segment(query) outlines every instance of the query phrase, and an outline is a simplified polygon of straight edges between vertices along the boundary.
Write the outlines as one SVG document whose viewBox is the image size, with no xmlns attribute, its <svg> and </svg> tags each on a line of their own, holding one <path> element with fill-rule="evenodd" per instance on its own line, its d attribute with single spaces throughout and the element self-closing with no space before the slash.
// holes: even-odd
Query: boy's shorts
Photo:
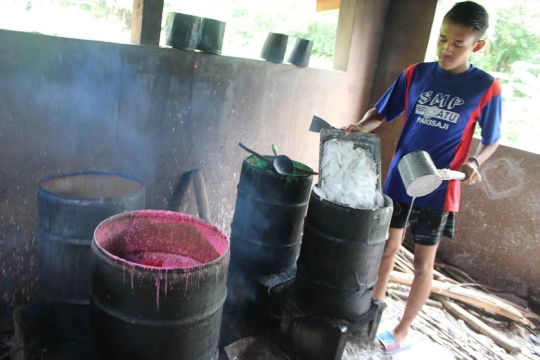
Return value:
<svg viewBox="0 0 540 360">
<path fill-rule="evenodd" d="M 413 207 L 409 219 L 410 229 L 414 243 L 422 245 L 437 245 L 440 241 L 441 237 L 445 236 L 453 240 L 454 235 L 455 213 L 447 211 Z M 409 205 L 393 200 L 393 213 L 390 225 L 390 228 L 403 229 L 407 225 L 405 224 L 410 207 Z"/>
</svg>

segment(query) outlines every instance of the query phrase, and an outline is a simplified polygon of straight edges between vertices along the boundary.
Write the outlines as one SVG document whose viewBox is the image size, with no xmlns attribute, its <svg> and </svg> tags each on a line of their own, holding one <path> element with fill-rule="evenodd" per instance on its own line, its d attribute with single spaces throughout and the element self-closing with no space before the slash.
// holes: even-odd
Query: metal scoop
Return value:
<svg viewBox="0 0 540 360">
<path fill-rule="evenodd" d="M 307 174 L 314 175 L 318 175 L 318 173 L 313 171 L 308 170 L 296 167 L 294 163 L 288 156 L 284 155 L 278 155 L 277 145 L 272 144 L 272 150 L 275 156 L 273 162 L 274 167 L 278 173 L 286 175 L 293 175 L 294 171 L 298 171 Z"/>
<path fill-rule="evenodd" d="M 264 162 L 270 163 L 271 161 L 271 160 L 261 155 L 250 149 L 241 143 L 237 144 L 242 148 L 249 153 L 250 153 L 255 156 L 261 160 L 266 161 Z"/>
<path fill-rule="evenodd" d="M 419 197 L 427 195 L 433 192 L 441 185 L 443 180 L 465 180 L 466 174 L 462 172 L 446 169 L 438 170 L 428 153 L 422 150 L 418 150 L 404 156 L 398 163 L 398 169 L 404 183 L 408 195 L 412 197 Z"/>
<path fill-rule="evenodd" d="M 314 132 L 320 133 L 322 129 L 334 129 L 334 127 L 330 125 L 330 124 L 321 118 L 319 117 L 314 115 L 312 119 L 312 121 L 309 128 L 309 131 Z"/>
<path fill-rule="evenodd" d="M 293 174 L 295 170 L 295 166 L 292 160 L 288 157 L 284 155 L 278 155 L 277 145 L 273 144 L 272 145 L 272 150 L 274 154 L 274 156 L 273 163 L 274 167 L 279 174 L 287 175 L 291 175 Z"/>
<path fill-rule="evenodd" d="M 240 142 L 238 145 L 246 151 L 252 154 L 261 160 L 273 165 L 274 169 L 281 175 L 292 175 L 296 169 L 297 170 L 303 173 L 311 175 L 317 175 L 319 173 L 295 167 L 294 163 L 291 159 L 284 155 L 278 156 L 277 153 L 277 148 L 273 143 L 272 148 L 275 155 L 274 161 L 261 155 L 250 149 Z M 279 156 L 281 158 L 276 161 Z M 291 164 L 292 166 L 292 171 L 291 168 Z"/>
</svg>

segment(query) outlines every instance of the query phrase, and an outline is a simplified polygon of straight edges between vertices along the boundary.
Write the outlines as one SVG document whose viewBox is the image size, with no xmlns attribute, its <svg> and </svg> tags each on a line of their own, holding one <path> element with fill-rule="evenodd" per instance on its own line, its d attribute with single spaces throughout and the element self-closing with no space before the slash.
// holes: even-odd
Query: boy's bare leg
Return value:
<svg viewBox="0 0 540 360">
<path fill-rule="evenodd" d="M 393 331 L 395 337 L 398 343 L 403 343 L 409 332 L 412 322 L 420 310 L 430 294 L 433 277 L 433 272 L 436 252 L 439 245 L 433 245 L 429 246 L 416 244 L 414 256 L 414 278 L 404 314 L 400 322 Z"/>
<path fill-rule="evenodd" d="M 389 228 L 389 236 L 386 242 L 381 262 L 378 273 L 378 279 L 373 292 L 373 298 L 380 300 L 384 300 L 387 286 L 391 272 L 394 266 L 394 260 L 395 256 L 399 250 L 401 245 L 404 229 Z"/>
</svg>

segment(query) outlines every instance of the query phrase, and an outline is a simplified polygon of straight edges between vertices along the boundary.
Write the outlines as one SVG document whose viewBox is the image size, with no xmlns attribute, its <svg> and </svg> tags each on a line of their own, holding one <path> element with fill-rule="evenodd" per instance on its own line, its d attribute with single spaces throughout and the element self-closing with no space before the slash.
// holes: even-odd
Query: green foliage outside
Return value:
<svg viewBox="0 0 540 360">
<path fill-rule="evenodd" d="M 486 5 L 492 9 L 491 14 L 492 24 L 491 29 L 486 38 L 487 44 L 486 48 L 481 55 L 476 61 L 481 67 L 489 71 L 502 72 L 510 72 L 513 64 L 518 61 L 524 61 L 533 64 L 540 63 L 540 1 L 527 0 L 529 1 L 490 1 Z"/>
<path fill-rule="evenodd" d="M 335 21 L 335 16 L 327 16 L 320 21 L 311 23 L 308 27 L 306 31 L 294 31 L 290 34 L 297 37 L 309 39 L 314 42 L 312 51 L 312 55 L 325 59 L 332 60 L 333 58 L 335 42 L 337 26 L 337 21 Z"/>
<path fill-rule="evenodd" d="M 258 58 L 265 40 L 269 32 L 283 33 L 293 37 L 299 37 L 313 40 L 312 60 L 322 67 L 331 68 L 333 56 L 339 10 L 316 13 L 316 0 L 274 0 L 270 1 L 248 0 L 200 0 L 196 1 L 176 0 L 167 0 L 165 6 L 165 12 L 172 11 L 213 18 L 227 22 L 223 53 L 227 55 L 252 58 Z"/>
<path fill-rule="evenodd" d="M 502 143 L 540 154 L 538 142 L 540 135 L 540 114 L 537 109 L 540 98 L 540 2 L 533 0 L 509 1 L 491 0 L 483 2 L 491 16 L 491 31 L 487 34 L 485 51 L 475 57 L 475 64 L 496 76 L 501 84 L 503 97 L 503 138 Z"/>
<path fill-rule="evenodd" d="M 488 72 L 498 79 L 501 85 L 503 100 L 502 144 L 533 152 L 540 153 L 540 146 L 538 142 L 540 135 L 540 113 L 537 109 L 540 102 L 540 0 L 476 0 L 486 7 L 490 15 L 490 27 L 485 37 L 486 44 L 483 50 L 473 55 L 471 62 L 476 66 Z M 452 0 L 439 0 L 441 18 L 436 21 L 437 31 L 431 35 L 433 45 L 437 40 L 439 22 L 446 11 L 450 9 L 456 1 Z M 427 59 L 435 60 L 437 55 L 433 52 Z M 480 136 L 480 131 L 477 127 L 475 135 Z"/>
</svg>

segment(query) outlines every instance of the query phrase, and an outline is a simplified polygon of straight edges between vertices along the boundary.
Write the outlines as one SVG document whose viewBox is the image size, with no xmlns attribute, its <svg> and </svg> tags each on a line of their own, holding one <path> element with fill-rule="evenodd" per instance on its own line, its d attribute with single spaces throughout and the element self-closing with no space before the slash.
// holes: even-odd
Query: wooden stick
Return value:
<svg viewBox="0 0 540 360">
<path fill-rule="evenodd" d="M 468 345 L 461 343 L 456 343 L 453 338 L 453 337 L 448 334 L 445 327 L 441 326 L 440 321 L 435 321 L 430 313 L 429 313 L 424 306 L 411 326 L 420 331 L 430 338 L 434 341 L 448 348 L 456 354 L 457 354 L 459 359 L 468 360 L 479 360 L 482 358 L 475 358 L 468 355 Z M 405 303 L 395 295 L 391 293 L 402 305 L 404 311 Z M 433 331 L 434 328 L 441 330 L 439 331 Z"/>
<path fill-rule="evenodd" d="M 404 258 L 408 260 L 411 264 L 412 268 L 414 269 L 414 267 L 412 264 L 414 264 L 414 254 L 412 253 L 408 250 L 402 245 L 399 252 L 398 251 L 398 256 L 402 254 Z M 458 284 L 459 282 L 447 276 L 436 270 L 434 270 L 434 277 L 440 279 L 440 280 L 450 282 L 448 283 Z"/>
<path fill-rule="evenodd" d="M 495 343 L 513 354 L 517 354 L 521 352 L 519 345 L 510 339 L 509 339 L 494 329 L 490 327 L 468 312 L 456 304 L 441 296 L 436 297 L 448 311 L 463 320 L 480 333 L 485 335 L 492 339 Z"/>
<path fill-rule="evenodd" d="M 498 359 L 504 360 L 507 357 L 501 357 L 499 352 L 494 351 L 492 342 L 487 342 L 482 339 L 483 337 L 477 336 L 478 334 L 462 321 L 458 321 L 458 319 L 447 311 L 446 312 L 446 318 L 449 322 L 453 323 L 455 327 L 462 329 L 465 333 L 469 335 L 470 339 L 475 339 L 468 345 L 483 354 L 487 355 L 487 359 L 491 360 Z M 479 345 L 482 349 L 475 349 L 475 344 Z M 477 358 L 479 356 L 474 356 Z"/>
<path fill-rule="evenodd" d="M 395 259 L 396 265 L 397 265 L 403 269 L 403 272 L 410 274 L 413 274 L 414 272 L 414 271 L 411 265 L 405 260 L 398 256 L 396 256 Z"/>
<path fill-rule="evenodd" d="M 390 293 L 395 296 L 402 300 L 407 301 L 409 297 L 408 293 L 397 290 L 390 290 Z M 431 299 L 427 299 L 426 304 L 426 305 L 434 307 L 441 309 L 443 309 L 443 308 L 442 304 L 438 301 L 433 300 Z"/>
<path fill-rule="evenodd" d="M 478 285 L 478 282 L 476 281 L 466 273 L 459 269 L 455 267 L 446 264 L 442 264 L 437 262 L 434 267 L 438 267 L 450 273 L 451 276 L 458 277 L 462 279 L 457 279 L 462 282 L 473 283 L 477 283 Z"/>
<path fill-rule="evenodd" d="M 525 318 L 523 313 L 514 307 L 491 295 L 471 289 L 454 286 L 437 280 L 433 280 L 431 291 L 433 293 L 440 294 L 461 301 L 479 308 L 487 310 L 498 314 L 510 319 L 530 326 L 530 322 Z M 398 272 L 392 271 L 389 280 L 411 286 L 414 277 L 411 275 Z"/>
<path fill-rule="evenodd" d="M 434 270 L 434 277 L 442 281 L 449 282 L 455 284 L 457 284 L 469 282 L 481 285 L 466 273 L 459 269 L 447 264 L 436 263 L 435 266 L 449 271 L 451 276 L 456 277 L 458 281 L 447 276 L 438 271 Z M 492 292 L 488 291 L 489 287 L 482 287 L 482 291 L 491 294 L 501 302 L 505 303 L 521 312 L 523 316 L 528 319 L 534 319 L 540 321 L 540 315 L 533 312 L 529 309 L 523 307 L 508 300 L 496 296 Z M 401 255 L 410 262 L 413 262 L 415 256 L 410 251 L 403 246 L 402 245 L 396 257 L 397 258 Z M 533 323 L 530 322 L 526 324 L 534 329 L 536 328 Z"/>
</svg>

